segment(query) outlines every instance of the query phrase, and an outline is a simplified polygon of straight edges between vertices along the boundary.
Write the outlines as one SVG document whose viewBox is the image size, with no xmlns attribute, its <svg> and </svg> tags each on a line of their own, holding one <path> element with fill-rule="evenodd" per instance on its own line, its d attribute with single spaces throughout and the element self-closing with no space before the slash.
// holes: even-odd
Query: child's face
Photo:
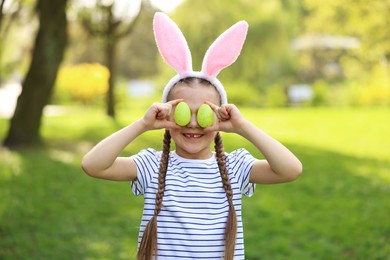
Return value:
<svg viewBox="0 0 390 260">
<path fill-rule="evenodd" d="M 199 107 L 207 101 L 219 105 L 219 95 L 215 88 L 211 86 L 205 86 L 198 84 L 193 84 L 193 86 L 178 85 L 171 90 L 169 97 L 169 100 L 182 99 L 189 105 L 191 112 L 191 120 L 188 125 L 184 126 L 179 129 L 171 129 L 170 134 L 176 145 L 176 152 L 180 157 L 195 159 L 206 159 L 210 158 L 212 154 L 210 146 L 214 139 L 216 134 L 215 132 L 207 132 L 206 134 L 198 124 L 196 115 Z M 172 115 L 171 120 L 174 120 Z"/>
</svg>

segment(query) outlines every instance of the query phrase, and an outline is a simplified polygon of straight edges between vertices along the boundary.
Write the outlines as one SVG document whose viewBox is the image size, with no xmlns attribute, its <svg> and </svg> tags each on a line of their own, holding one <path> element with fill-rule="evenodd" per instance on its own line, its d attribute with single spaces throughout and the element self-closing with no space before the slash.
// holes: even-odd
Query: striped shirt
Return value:
<svg viewBox="0 0 390 260">
<path fill-rule="evenodd" d="M 180 157 L 175 152 L 171 152 L 168 165 L 168 169 L 165 182 L 165 189 L 161 211 L 157 217 L 158 239 L 157 255 L 159 260 L 164 259 L 222 259 L 224 254 L 224 235 L 228 212 L 228 203 L 215 156 L 205 160 L 194 160 Z M 241 203 L 242 195 L 251 196 L 255 188 L 255 184 L 249 183 L 249 175 L 255 159 L 246 149 L 238 149 L 226 155 L 226 163 L 233 192 L 233 201 L 237 217 L 237 238 L 234 259 L 244 259 L 244 248 L 243 229 L 241 211 Z M 151 149 L 146 149 L 133 156 L 137 169 L 137 180 L 131 183 L 133 194 L 138 195 L 144 195 L 144 206 L 139 235 L 138 244 L 140 243 L 143 233 L 148 222 L 153 215 L 155 207 L 155 200 L 158 184 L 158 170 L 162 152 Z"/>
</svg>

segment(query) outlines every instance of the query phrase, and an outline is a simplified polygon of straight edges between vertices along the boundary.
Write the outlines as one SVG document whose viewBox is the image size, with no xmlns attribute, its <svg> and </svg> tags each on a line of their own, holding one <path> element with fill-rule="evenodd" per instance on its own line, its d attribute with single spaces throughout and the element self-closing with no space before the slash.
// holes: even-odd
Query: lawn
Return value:
<svg viewBox="0 0 390 260">
<path fill-rule="evenodd" d="M 295 108 L 291 109 L 242 109 L 243 115 L 290 148 L 303 162 L 304 172 L 301 178 L 292 183 L 276 185 L 258 185 L 254 196 L 244 199 L 243 210 L 247 259 L 390 259 L 390 137 L 389 108 L 366 109 L 354 108 Z M 128 183 L 118 183 L 94 179 L 83 174 L 80 165 L 81 157 L 94 144 L 104 137 L 142 115 L 145 106 L 130 107 L 120 109 L 117 122 L 105 117 L 103 111 L 94 109 L 68 108 L 65 114 L 44 118 L 42 132 L 47 144 L 44 148 L 32 149 L 16 152 L 0 149 L 0 259 L 134 259 L 136 254 L 138 228 L 142 211 L 142 197 L 136 197 L 132 194 Z M 154 131 L 143 135 L 124 151 L 123 155 L 130 155 L 145 147 L 161 148 L 162 131 Z M 230 151 L 238 147 L 245 147 L 255 155 L 261 157 L 251 144 L 239 137 L 231 134 L 224 134 L 225 151 Z M 4 137 L 8 121 L 0 118 L 0 137 Z"/>
</svg>

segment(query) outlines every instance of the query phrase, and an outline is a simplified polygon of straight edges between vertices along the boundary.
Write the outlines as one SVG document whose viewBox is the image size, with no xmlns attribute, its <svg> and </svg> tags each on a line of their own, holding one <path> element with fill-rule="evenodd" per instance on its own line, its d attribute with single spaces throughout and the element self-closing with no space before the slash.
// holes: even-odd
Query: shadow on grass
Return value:
<svg viewBox="0 0 390 260">
<path fill-rule="evenodd" d="M 26 151 L 14 155 L 14 162 L 19 163 L 19 167 L 14 167 L 11 174 L 3 175 L 0 184 L 0 259 L 130 259 L 135 257 L 139 225 L 142 211 L 142 198 L 133 197 L 128 183 L 105 182 L 91 178 L 83 173 L 77 162 L 80 158 L 72 158 L 71 154 L 46 151 Z"/>
<path fill-rule="evenodd" d="M 304 163 L 304 172 L 301 178 L 293 183 L 277 185 L 258 185 L 255 195 L 251 198 L 245 198 L 243 213 L 247 259 L 386 259 L 390 254 L 390 224 L 387 220 L 390 209 L 390 182 L 380 177 L 385 175 L 390 167 L 389 162 L 358 158 L 313 148 L 286 144 Z M 0 160 L 4 170 L 0 175 L 0 259 L 135 259 L 138 233 L 142 209 L 142 197 L 132 196 L 128 183 L 117 183 L 92 179 L 81 172 L 80 165 L 81 155 L 75 155 L 72 150 L 54 150 L 49 149 L 38 151 L 33 150 L 8 154 L 9 160 Z M 157 142 L 152 142 L 148 135 L 139 139 L 137 147 L 159 144 L 161 138 L 154 138 Z M 236 141 L 227 137 L 225 144 L 227 151 L 237 147 Z M 240 147 L 245 147 L 256 154 L 252 147 L 240 142 Z"/>
<path fill-rule="evenodd" d="M 304 172 L 299 179 L 291 183 L 276 185 L 258 185 L 254 197 L 244 199 L 243 213 L 246 233 L 245 238 L 247 259 L 388 259 L 390 255 L 390 223 L 387 219 L 390 211 L 390 180 L 389 176 L 390 162 L 358 158 L 318 149 L 286 144 L 301 160 L 304 166 Z"/>
</svg>

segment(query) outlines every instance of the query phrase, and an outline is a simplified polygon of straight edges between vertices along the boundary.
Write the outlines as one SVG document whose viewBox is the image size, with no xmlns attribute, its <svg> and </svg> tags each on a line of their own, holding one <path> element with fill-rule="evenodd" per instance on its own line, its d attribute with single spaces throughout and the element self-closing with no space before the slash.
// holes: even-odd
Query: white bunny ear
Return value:
<svg viewBox="0 0 390 260">
<path fill-rule="evenodd" d="M 186 40 L 184 36 L 179 28 L 168 16 L 161 12 L 157 12 L 154 17 L 153 25 L 155 38 L 159 51 L 166 63 L 170 65 L 178 74 L 182 75 L 192 71 L 192 63 L 191 54 Z"/>
<path fill-rule="evenodd" d="M 202 72 L 211 77 L 215 77 L 221 70 L 230 65 L 237 59 L 240 53 L 245 40 L 248 28 L 248 23 L 244 21 L 240 21 L 233 25 L 217 38 L 207 51 L 204 58 L 202 66 Z"/>
</svg>

